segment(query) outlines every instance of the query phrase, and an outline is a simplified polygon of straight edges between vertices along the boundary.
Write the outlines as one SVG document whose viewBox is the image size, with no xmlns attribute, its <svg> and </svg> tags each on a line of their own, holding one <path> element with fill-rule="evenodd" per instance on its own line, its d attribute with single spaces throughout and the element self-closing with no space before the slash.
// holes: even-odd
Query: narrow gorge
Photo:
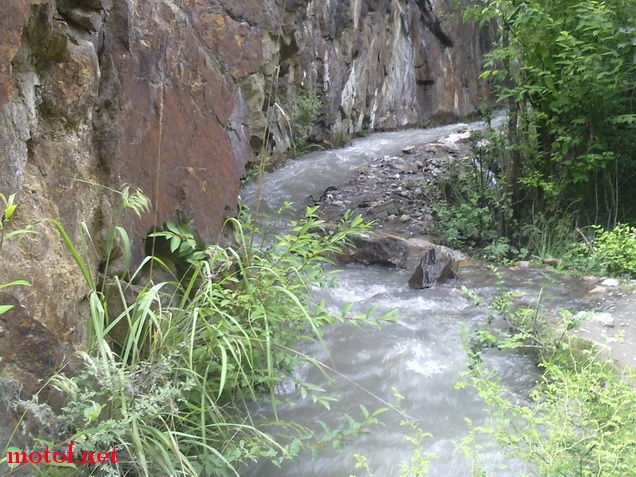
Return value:
<svg viewBox="0 0 636 477">
<path fill-rule="evenodd" d="M 195 0 L 0 0 L 0 472 L 1 476 L 338 477 L 571 476 L 636 477 L 636 206 L 636 11 L 633 0 Z"/>
<path fill-rule="evenodd" d="M 120 197 L 101 186 L 119 189 L 124 183 L 140 188 L 153 200 L 153 212 L 126 222 L 138 258 L 143 252 L 142 241 L 155 225 L 170 220 L 187 221 L 204 241 L 217 242 L 223 219 L 235 212 L 240 179 L 266 140 L 280 153 L 290 148 L 289 109 L 301 94 L 319 97 L 321 110 L 309 133 L 313 142 L 337 145 L 359 132 L 419 126 L 430 121 L 440 123 L 471 115 L 489 91 L 477 80 L 481 59 L 490 42 L 489 30 L 461 22 L 462 13 L 453 1 L 401 0 L 260 1 L 188 0 L 7 0 L 0 7 L 0 190 L 7 196 L 15 193 L 20 207 L 14 223 L 19 227 L 41 220 L 34 230 L 39 233 L 17 244 L 6 243 L 0 265 L 2 281 L 30 278 L 32 287 L 4 289 L 2 301 L 16 306 L 1 318 L 0 365 L 4 379 L 17 379 L 26 395 L 32 393 L 85 341 L 86 288 L 77 282 L 76 266 L 48 218 L 61 220 L 74 241 L 85 226 L 94 238 L 89 265 L 95 272 L 104 261 L 105 235 L 114 222 Z"/>
</svg>

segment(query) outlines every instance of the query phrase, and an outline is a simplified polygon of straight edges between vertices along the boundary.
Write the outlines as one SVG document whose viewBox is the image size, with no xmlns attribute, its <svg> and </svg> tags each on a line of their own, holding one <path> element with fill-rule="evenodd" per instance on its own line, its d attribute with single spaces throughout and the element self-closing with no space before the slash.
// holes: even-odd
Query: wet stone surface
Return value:
<svg viewBox="0 0 636 477">
<path fill-rule="evenodd" d="M 429 235 L 434 219 L 430 204 L 439 199 L 439 181 L 446 173 L 454 161 L 469 160 L 468 129 L 442 139 L 419 147 L 405 146 L 401 155 L 385 155 L 373 159 L 367 164 L 355 170 L 352 179 L 342 187 L 331 186 L 325 189 L 319 198 L 312 197 L 316 205 L 320 205 L 320 212 L 325 218 L 332 219 L 339 218 L 347 210 L 351 210 L 376 223 L 376 230 L 407 237 Z"/>
</svg>

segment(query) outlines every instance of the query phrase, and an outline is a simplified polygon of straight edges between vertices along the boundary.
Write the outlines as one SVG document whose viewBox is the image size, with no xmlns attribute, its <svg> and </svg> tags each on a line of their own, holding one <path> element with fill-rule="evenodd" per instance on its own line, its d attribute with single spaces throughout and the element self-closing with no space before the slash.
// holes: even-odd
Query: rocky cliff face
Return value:
<svg viewBox="0 0 636 477">
<path fill-rule="evenodd" d="M 310 132 L 314 139 L 332 142 L 364 129 L 387 129 L 417 125 L 428 119 L 447 120 L 472 113 L 485 91 L 476 80 L 482 51 L 488 44 L 487 34 L 461 22 L 451 0 L 242 0 L 4 0 L 0 5 L 0 193 L 16 193 L 20 207 L 12 227 L 20 227 L 47 218 L 60 219 L 78 244 L 83 221 L 94 239 L 84 250 L 95 272 L 103 260 L 104 236 L 115 220 L 119 204 L 118 195 L 93 183 L 118 188 L 126 182 L 142 188 L 157 207 L 140 220 L 126 220 L 136 248 L 154 225 L 169 219 L 190 221 L 204 240 L 216 241 L 224 217 L 234 211 L 241 176 L 254 151 L 267 140 L 280 149 L 290 146 L 290 119 L 303 96 L 317 97 L 320 105 Z M 16 307 L 0 317 L 0 373 L 20 380 L 27 395 L 37 390 L 45 378 L 58 369 L 83 342 L 86 289 L 73 262 L 50 223 L 43 221 L 33 228 L 39 234 L 5 243 L 0 264 L 0 283 L 19 278 L 29 280 L 33 286 L 3 289 L 0 304 L 12 304 Z M 272 133 L 266 138 L 266 125 Z"/>
<path fill-rule="evenodd" d="M 294 117 L 294 106 L 299 95 L 308 94 L 320 98 L 324 106 L 312 134 L 314 141 L 338 144 L 345 138 L 364 130 L 387 130 L 424 125 L 429 122 L 446 122 L 474 113 L 479 102 L 488 96 L 488 90 L 478 80 L 481 59 L 490 44 L 489 31 L 462 22 L 462 7 L 454 0 L 266 0 L 263 39 L 264 64 L 258 72 L 243 81 L 251 111 L 252 144 L 260 145 L 265 136 L 268 123 L 275 143 L 284 150 L 290 144 L 290 119 Z M 281 107 L 267 108 L 275 103 Z"/>
</svg>

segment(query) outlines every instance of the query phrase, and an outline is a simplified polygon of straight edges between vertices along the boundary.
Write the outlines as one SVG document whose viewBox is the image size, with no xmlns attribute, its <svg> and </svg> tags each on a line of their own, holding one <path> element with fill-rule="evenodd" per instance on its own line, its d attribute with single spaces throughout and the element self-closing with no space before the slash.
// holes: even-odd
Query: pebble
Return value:
<svg viewBox="0 0 636 477">
<path fill-rule="evenodd" d="M 401 216 L 400 219 L 401 222 L 405 223 L 411 220 L 411 216 L 406 214 L 405 214 Z"/>
<path fill-rule="evenodd" d="M 401 151 L 405 154 L 413 154 L 415 151 L 415 146 L 407 146 Z"/>
<path fill-rule="evenodd" d="M 605 287 L 601 286 L 596 286 L 596 287 L 589 291 L 588 293 L 592 295 L 602 294 L 606 294 L 608 290 Z"/>
<path fill-rule="evenodd" d="M 597 313 L 593 315 L 592 319 L 603 326 L 608 327 L 613 327 L 615 326 L 615 322 L 614 318 L 611 314 L 607 313 Z"/>
<path fill-rule="evenodd" d="M 607 278 L 601 282 L 601 285 L 605 287 L 611 288 L 615 288 L 619 287 L 620 284 L 618 280 L 616 279 L 611 278 Z"/>
</svg>

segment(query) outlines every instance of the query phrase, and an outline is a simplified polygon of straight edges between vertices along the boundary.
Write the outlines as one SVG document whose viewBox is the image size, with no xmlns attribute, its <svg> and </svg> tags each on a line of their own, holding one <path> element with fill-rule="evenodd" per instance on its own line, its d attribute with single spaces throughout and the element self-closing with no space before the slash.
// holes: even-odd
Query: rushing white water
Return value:
<svg viewBox="0 0 636 477">
<path fill-rule="evenodd" d="M 362 312 L 375 305 L 381 311 L 395 309 L 400 318 L 377 329 L 337 325 L 328 331 L 323 343 L 304 345 L 303 351 L 338 371 L 329 380 L 317 369 L 308 365 L 297 372 L 303 380 L 323 386 L 329 395 L 337 399 L 329 410 L 302 397 L 292 386 L 282 387 L 280 397 L 287 400 L 277 408 L 280 418 L 319 430 L 318 419 L 333 425 L 343 421 L 346 413 L 360 419 L 360 403 L 371 410 L 384 407 L 383 401 L 395 403 L 394 390 L 405 396 L 400 406 L 417 421 L 422 430 L 434 436 L 425 441 L 426 451 L 438 456 L 431 461 L 430 476 L 470 476 L 470 462 L 464 456 L 458 443 L 469 431 L 466 418 L 480 424 L 487 416 L 482 402 L 471 389 L 455 389 L 467 365 L 461 337 L 463 329 L 484 325 L 488 315 L 487 308 L 477 306 L 462 292 L 459 282 L 424 290 L 410 290 L 407 285 L 408 272 L 388 268 L 350 265 L 343 268 L 336 288 L 316 291 L 316 298 L 338 311 L 347 303 L 355 303 L 354 310 Z M 277 206 L 286 201 L 304 202 L 308 195 L 318 197 L 327 186 L 346 183 L 352 170 L 373 157 L 397 153 L 406 145 L 418 145 L 438 140 L 464 129 L 482 127 L 480 123 L 453 125 L 435 129 L 376 134 L 356 141 L 349 147 L 339 150 L 312 153 L 267 176 L 264 183 L 264 199 L 269 206 Z M 345 477 L 355 473 L 355 453 L 365 456 L 377 477 L 401 476 L 400 462 L 408 462 L 413 449 L 404 439 L 409 430 L 400 424 L 403 416 L 390 410 L 381 416 L 384 425 L 371 428 L 369 435 L 355 440 L 341 450 L 328 449 L 314 460 L 308 454 L 279 468 L 264 460 L 245 472 L 250 477 Z M 576 308 L 582 294 L 576 281 L 560 281 L 559 286 L 540 291 L 546 281 L 542 270 L 528 270 L 504 273 L 506 288 L 515 290 L 531 304 L 541 293 L 544 304 Z M 536 373 L 534 366 L 524 357 L 511 353 L 491 353 L 490 360 L 500 371 L 507 385 L 516 390 L 527 389 Z M 460 274 L 460 282 L 486 298 L 497 294 L 497 279 L 485 268 L 464 268 Z M 498 449 L 492 446 L 486 450 L 488 475 L 510 476 L 519 474 L 519 463 L 507 462 Z M 248 203 L 255 187 L 250 185 L 244 193 Z"/>
<path fill-rule="evenodd" d="M 297 160 L 291 161 L 284 167 L 267 175 L 263 189 L 262 199 L 265 204 L 271 207 L 278 207 L 285 201 L 293 202 L 302 208 L 310 196 L 318 198 L 327 187 L 342 185 L 350 179 L 354 170 L 373 158 L 398 154 L 405 146 L 420 146 L 431 142 L 443 140 L 461 131 L 482 129 L 486 126 L 482 121 L 471 123 L 460 123 L 429 129 L 415 129 L 395 132 L 377 133 L 364 138 L 359 138 L 352 141 L 351 145 L 341 149 L 312 152 Z M 242 195 L 247 206 L 254 206 L 256 184 L 252 183 L 245 187 Z M 499 114 L 492 123 L 496 127 L 503 122 L 504 116 Z"/>
</svg>

